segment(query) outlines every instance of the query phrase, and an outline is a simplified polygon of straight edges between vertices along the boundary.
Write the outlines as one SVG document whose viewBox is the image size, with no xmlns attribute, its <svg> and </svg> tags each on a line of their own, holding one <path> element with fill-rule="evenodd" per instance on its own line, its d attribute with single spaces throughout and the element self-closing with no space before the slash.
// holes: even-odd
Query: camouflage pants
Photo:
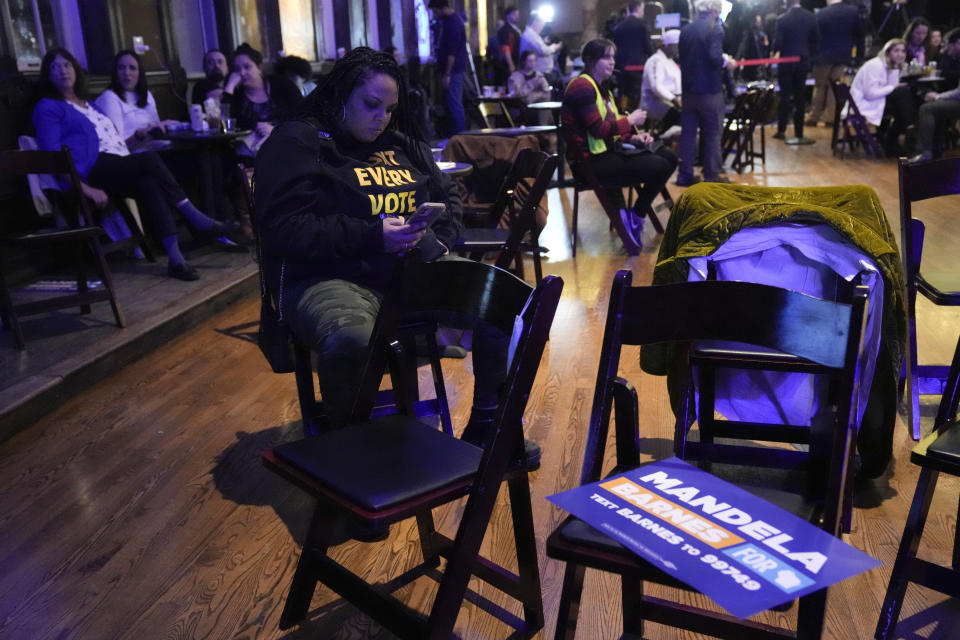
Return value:
<svg viewBox="0 0 960 640">
<path fill-rule="evenodd" d="M 291 328 L 296 336 L 311 347 L 315 354 L 318 383 L 328 418 L 333 426 L 341 426 L 347 423 L 362 372 L 363 358 L 379 311 L 382 296 L 373 290 L 345 280 L 332 279 L 309 286 L 300 297 L 289 316 Z M 506 365 L 509 337 L 493 327 L 482 325 L 476 328 L 473 335 L 474 407 L 492 407 L 498 404 L 500 387 L 506 377 Z"/>
</svg>

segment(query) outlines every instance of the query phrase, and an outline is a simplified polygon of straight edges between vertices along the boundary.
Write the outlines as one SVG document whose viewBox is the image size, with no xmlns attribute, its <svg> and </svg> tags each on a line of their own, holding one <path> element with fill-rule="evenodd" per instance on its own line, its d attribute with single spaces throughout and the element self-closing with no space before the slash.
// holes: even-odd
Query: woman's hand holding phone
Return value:
<svg viewBox="0 0 960 640">
<path fill-rule="evenodd" d="M 389 253 L 401 253 L 413 248 L 420 241 L 426 230 L 426 224 L 409 225 L 402 217 L 386 217 L 382 221 L 384 252 Z"/>
</svg>

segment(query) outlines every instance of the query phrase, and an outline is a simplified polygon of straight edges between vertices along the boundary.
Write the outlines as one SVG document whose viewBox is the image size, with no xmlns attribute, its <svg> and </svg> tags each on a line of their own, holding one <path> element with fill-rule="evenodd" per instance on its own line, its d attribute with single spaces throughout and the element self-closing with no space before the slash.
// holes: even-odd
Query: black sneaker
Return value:
<svg viewBox="0 0 960 640">
<path fill-rule="evenodd" d="M 177 264 L 169 263 L 168 266 L 168 276 L 185 281 L 194 281 L 199 280 L 200 277 L 198 272 L 186 262 L 182 262 Z"/>
</svg>

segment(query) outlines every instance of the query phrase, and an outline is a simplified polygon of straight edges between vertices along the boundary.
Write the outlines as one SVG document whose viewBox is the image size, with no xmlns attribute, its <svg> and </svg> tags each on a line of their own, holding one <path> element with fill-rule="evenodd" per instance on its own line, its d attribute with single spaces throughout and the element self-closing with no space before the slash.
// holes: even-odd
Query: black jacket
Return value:
<svg viewBox="0 0 960 640">
<path fill-rule="evenodd" d="M 822 9 L 815 15 L 820 37 L 820 54 L 818 62 L 822 64 L 837 65 L 849 65 L 852 61 L 852 49 L 864 35 L 864 24 L 860 17 L 858 8 L 852 4 L 836 3 Z"/>
<path fill-rule="evenodd" d="M 446 202 L 448 211 L 431 225 L 418 246 L 426 260 L 436 259 L 457 242 L 461 227 L 461 202 L 455 183 L 437 169 L 428 146 L 389 130 L 369 146 L 336 139 L 316 121 L 293 120 L 276 128 L 257 154 L 255 202 L 264 271 L 271 290 L 278 293 L 282 264 L 285 296 L 292 302 L 305 287 L 325 279 L 340 278 L 383 291 L 398 257 L 384 252 L 381 215 L 410 215 L 422 201 Z"/>
<path fill-rule="evenodd" d="M 771 50 L 780 53 L 781 57 L 800 56 L 800 65 L 809 66 L 812 59 L 816 58 L 818 54 L 820 38 L 816 19 L 812 12 L 795 5 L 778 17 L 774 39 Z"/>
<path fill-rule="evenodd" d="M 252 129 L 261 121 L 276 124 L 289 116 L 303 97 L 295 84 L 286 78 L 271 76 L 263 78 L 268 92 L 268 102 L 260 104 L 254 103 L 247 98 L 242 87 L 236 87 L 234 94 L 222 93 L 220 99 L 222 104 L 230 105 L 230 117 L 235 118 L 240 129 Z"/>
<path fill-rule="evenodd" d="M 613 32 L 613 40 L 616 47 L 616 68 L 621 70 L 624 66 L 635 65 L 642 65 L 653 52 L 648 28 L 644 20 L 633 15 L 629 15 L 617 24 Z"/>
<path fill-rule="evenodd" d="M 724 29 L 720 23 L 711 24 L 705 17 L 700 17 L 682 28 L 679 43 L 679 65 L 682 71 L 681 78 L 683 96 L 696 94 L 701 95 L 721 93 L 723 89 L 723 54 L 722 45 L 724 37 Z"/>
</svg>

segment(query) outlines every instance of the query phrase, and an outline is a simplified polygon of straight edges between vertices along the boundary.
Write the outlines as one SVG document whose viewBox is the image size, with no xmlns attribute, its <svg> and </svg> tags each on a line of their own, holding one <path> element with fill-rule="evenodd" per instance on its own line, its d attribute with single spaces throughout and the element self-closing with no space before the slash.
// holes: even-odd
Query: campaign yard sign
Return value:
<svg viewBox="0 0 960 640">
<path fill-rule="evenodd" d="M 675 457 L 551 496 L 547 499 L 611 537 L 662 570 L 702 592 L 732 614 L 742 619 L 878 566 L 882 563 L 800 518 Z"/>
</svg>

